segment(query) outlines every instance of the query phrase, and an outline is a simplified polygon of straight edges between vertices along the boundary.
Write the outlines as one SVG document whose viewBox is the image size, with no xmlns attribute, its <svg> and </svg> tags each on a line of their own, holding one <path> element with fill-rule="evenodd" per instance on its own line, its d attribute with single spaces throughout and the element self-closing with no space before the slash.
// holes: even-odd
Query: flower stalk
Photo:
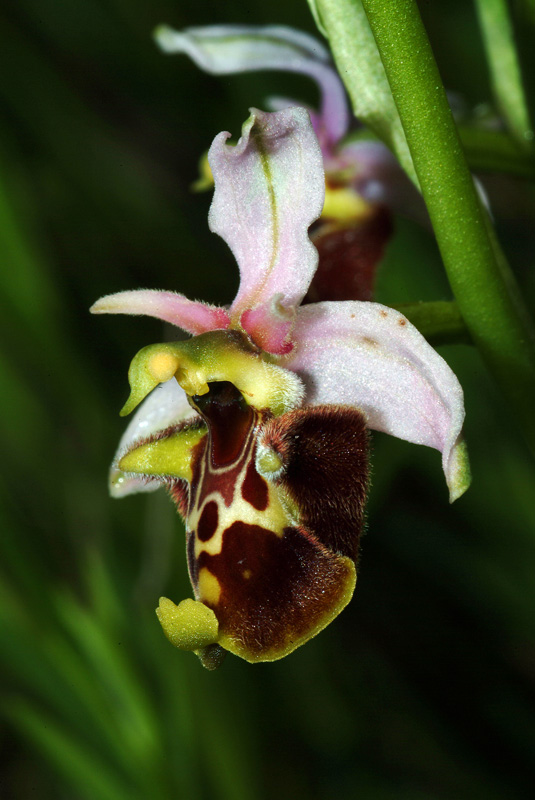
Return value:
<svg viewBox="0 0 535 800">
<path fill-rule="evenodd" d="M 415 0 L 361 0 L 373 33 L 400 117 L 423 195 L 427 205 L 449 280 L 460 311 L 473 340 L 491 372 L 507 398 L 531 447 L 535 452 L 535 416 L 533 402 L 535 391 L 535 341 L 533 329 L 514 278 L 499 248 L 473 183 L 430 44 Z M 330 39 L 352 38 L 354 34 L 350 27 L 326 27 Z M 337 6 L 350 12 L 359 0 L 337 0 Z M 323 7 L 334 0 L 319 0 L 318 5 L 324 23 L 333 18 L 322 13 Z"/>
<path fill-rule="evenodd" d="M 507 132 L 480 127 L 476 125 L 459 125 L 459 132 L 467 160 L 471 169 L 477 172 L 495 172 L 504 173 L 527 180 L 535 180 L 535 157 L 533 152 L 528 152 L 522 147 Z"/>
<path fill-rule="evenodd" d="M 473 344 L 471 338 L 457 305 L 454 301 L 432 301 L 398 305 L 394 307 L 399 311 L 418 329 L 431 345 L 435 347 L 448 344 Z"/>
<path fill-rule="evenodd" d="M 529 151 L 532 150 L 533 132 L 530 122 L 521 73 L 508 6 L 506 0 L 475 0 L 494 93 L 498 105 L 511 131 L 521 145 Z"/>
</svg>

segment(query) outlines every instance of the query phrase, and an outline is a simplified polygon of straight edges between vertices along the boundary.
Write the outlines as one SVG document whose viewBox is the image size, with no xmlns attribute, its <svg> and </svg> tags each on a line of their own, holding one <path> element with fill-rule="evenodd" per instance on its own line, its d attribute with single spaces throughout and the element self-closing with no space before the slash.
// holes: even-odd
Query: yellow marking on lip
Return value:
<svg viewBox="0 0 535 800">
<path fill-rule="evenodd" d="M 203 602 L 209 603 L 211 605 L 216 605 L 219 601 L 221 593 L 221 586 L 217 578 L 204 566 L 199 572 L 198 581 L 198 589 L 199 595 Z"/>
<path fill-rule="evenodd" d="M 234 499 L 230 506 L 226 507 L 217 493 L 212 493 L 205 498 L 200 509 L 192 511 L 188 520 L 188 528 L 195 532 L 204 506 L 212 500 L 218 504 L 218 528 L 212 537 L 206 542 L 202 542 L 196 536 L 195 543 L 195 556 L 197 559 L 202 551 L 212 555 L 217 555 L 221 552 L 224 545 L 224 533 L 233 523 L 238 521 L 250 525 L 256 525 L 270 531 L 279 538 L 283 537 L 285 528 L 292 524 L 292 518 L 279 491 L 272 485 L 268 484 L 269 499 L 266 511 L 257 510 L 241 497 L 241 481 L 237 481 Z"/>
</svg>

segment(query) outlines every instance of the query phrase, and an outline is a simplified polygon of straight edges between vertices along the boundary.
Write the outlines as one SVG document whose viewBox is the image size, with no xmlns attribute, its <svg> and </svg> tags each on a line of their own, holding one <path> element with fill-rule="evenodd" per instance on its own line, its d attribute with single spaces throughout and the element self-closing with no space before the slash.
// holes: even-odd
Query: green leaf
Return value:
<svg viewBox="0 0 535 800">
<path fill-rule="evenodd" d="M 71 730 L 65 730 L 50 716 L 38 711 L 27 702 L 19 700 L 10 702 L 5 708 L 5 712 L 15 725 L 53 764 L 56 770 L 66 778 L 80 795 L 91 800 L 98 798 L 102 800 L 132 800 L 133 795 L 129 787 L 124 784 L 113 773 L 85 744 L 74 739 Z"/>
<path fill-rule="evenodd" d="M 112 639 L 100 626 L 90 612 L 86 611 L 66 593 L 57 597 L 57 610 L 62 623 L 76 642 L 87 660 L 92 666 L 102 685 L 113 700 L 115 707 L 115 718 L 121 730 L 121 735 L 138 761 L 145 759 L 150 760 L 161 747 L 158 723 L 148 699 L 131 665 Z"/>
<path fill-rule="evenodd" d="M 320 33 L 326 38 L 328 38 L 328 33 L 323 25 L 318 7 L 317 0 L 307 0 L 309 7 L 315 23 Z"/>
<path fill-rule="evenodd" d="M 369 127 L 397 156 L 402 166 L 415 184 L 419 185 L 406 138 L 376 43 L 360 0 L 310 0 L 313 15 L 319 28 L 328 38 L 339 73 L 348 91 L 355 116 Z"/>
</svg>

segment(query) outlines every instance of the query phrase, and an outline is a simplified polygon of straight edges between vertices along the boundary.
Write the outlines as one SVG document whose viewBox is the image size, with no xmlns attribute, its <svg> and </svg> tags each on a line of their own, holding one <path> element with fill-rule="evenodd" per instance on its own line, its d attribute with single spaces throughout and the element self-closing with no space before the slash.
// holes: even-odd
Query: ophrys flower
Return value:
<svg viewBox="0 0 535 800">
<path fill-rule="evenodd" d="M 204 71 L 217 75 L 230 75 L 254 71 L 276 71 L 302 74 L 315 82 L 319 91 L 319 108 L 312 108 L 296 98 L 267 97 L 265 103 L 268 111 L 301 105 L 307 108 L 322 151 L 326 183 L 326 195 L 321 215 L 310 236 L 319 252 L 319 265 L 308 294 L 309 301 L 350 299 L 372 300 L 376 271 L 392 232 L 394 211 L 427 223 L 427 214 L 422 198 L 386 145 L 376 139 L 352 116 L 343 84 L 331 61 L 329 52 L 318 39 L 301 31 L 281 25 L 260 26 L 218 25 L 188 28 L 180 32 L 162 24 L 155 32 L 155 39 L 164 52 L 171 54 L 185 53 Z M 211 187 L 211 174 L 204 156 L 201 160 L 201 178 L 193 185 L 200 189 Z"/>
<path fill-rule="evenodd" d="M 168 638 L 180 648 L 196 650 L 207 667 L 216 665 L 225 649 L 253 662 L 281 658 L 321 630 L 349 602 L 356 580 L 355 564 L 367 487 L 367 427 L 439 449 L 452 501 L 467 488 L 469 476 L 461 432 L 464 412 L 461 386 L 445 362 L 401 314 L 380 304 L 352 301 L 301 305 L 317 266 L 317 252 L 308 238 L 308 228 L 321 212 L 324 195 L 323 157 L 306 110 L 296 107 L 271 114 L 253 111 L 236 146 L 227 145 L 228 133 L 218 134 L 208 154 L 216 186 L 209 217 L 210 228 L 224 238 L 237 259 L 241 278 L 238 294 L 229 309 L 209 306 L 170 292 L 142 290 L 102 297 L 92 308 L 95 313 L 147 314 L 172 323 L 194 335 L 190 340 L 147 346 L 133 360 L 129 374 L 131 394 L 122 413 L 130 413 L 144 400 L 124 435 L 112 471 L 112 494 L 118 496 L 166 485 L 185 520 L 189 571 L 196 598 L 177 605 L 163 598 L 158 614 Z"/>
</svg>

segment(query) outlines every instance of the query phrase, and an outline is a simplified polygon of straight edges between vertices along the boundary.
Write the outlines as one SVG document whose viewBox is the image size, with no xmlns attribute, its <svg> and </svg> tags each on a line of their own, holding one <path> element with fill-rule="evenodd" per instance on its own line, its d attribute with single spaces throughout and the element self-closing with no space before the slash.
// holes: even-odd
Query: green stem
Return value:
<svg viewBox="0 0 535 800">
<path fill-rule="evenodd" d="M 475 0 L 490 72 L 491 80 L 496 101 L 511 131 L 522 145 L 529 149 L 533 138 L 519 64 L 508 6 L 506 0 Z"/>
<path fill-rule="evenodd" d="M 461 144 L 427 35 L 415 0 L 361 0 L 373 32 L 399 113 L 451 286 L 468 329 L 488 366 L 508 399 L 514 416 L 520 423 L 531 446 L 535 450 L 535 337 L 513 277 L 502 255 L 489 235 L 488 224 L 466 163 Z M 356 0 L 340 0 L 341 4 Z"/>
<path fill-rule="evenodd" d="M 467 160 L 470 168 L 477 172 L 493 172 L 504 173 L 531 180 L 535 180 L 535 157 L 529 154 L 514 141 L 509 134 L 502 131 L 491 130 L 470 125 L 459 125 L 459 132 Z"/>
<path fill-rule="evenodd" d="M 404 304 L 393 306 L 399 311 L 418 329 L 431 345 L 436 346 L 448 344 L 472 344 L 472 340 L 459 310 L 455 302 L 447 301 L 435 301 Z"/>
</svg>

